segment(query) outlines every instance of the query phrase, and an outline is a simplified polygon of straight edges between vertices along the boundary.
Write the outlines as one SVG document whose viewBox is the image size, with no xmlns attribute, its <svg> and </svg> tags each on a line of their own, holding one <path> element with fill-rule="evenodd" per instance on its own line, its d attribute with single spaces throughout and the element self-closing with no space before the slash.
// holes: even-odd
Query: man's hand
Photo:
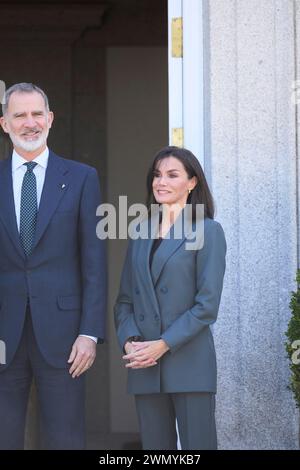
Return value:
<svg viewBox="0 0 300 470">
<path fill-rule="evenodd" d="M 123 360 L 130 360 L 126 365 L 127 368 L 137 369 L 149 367 L 156 365 L 158 360 L 170 349 L 164 340 L 160 339 L 160 340 L 149 341 L 139 342 L 126 343 L 125 348 L 127 354 L 123 356 Z M 133 347 L 130 351 L 129 343 Z"/>
<path fill-rule="evenodd" d="M 72 347 L 72 351 L 68 360 L 68 363 L 73 363 L 69 371 L 73 378 L 78 377 L 84 372 L 91 367 L 95 359 L 96 355 L 96 343 L 92 339 L 82 336 L 78 336 Z"/>
</svg>

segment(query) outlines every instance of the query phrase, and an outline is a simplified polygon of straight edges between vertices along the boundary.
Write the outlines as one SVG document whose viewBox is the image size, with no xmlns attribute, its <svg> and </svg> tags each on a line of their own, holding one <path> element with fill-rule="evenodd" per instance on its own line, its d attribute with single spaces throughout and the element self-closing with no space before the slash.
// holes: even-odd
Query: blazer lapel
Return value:
<svg viewBox="0 0 300 470">
<path fill-rule="evenodd" d="M 2 171 L 0 171 L 0 186 L 1 190 L 0 207 L 0 217 L 2 220 L 9 236 L 14 244 L 17 251 L 24 260 L 25 258 L 25 254 L 21 244 L 17 223 L 15 209 L 13 189 L 12 178 L 12 169 L 11 164 L 12 160 L 11 158 L 2 162 Z"/>
<path fill-rule="evenodd" d="M 153 258 L 153 260 L 151 268 L 151 272 L 154 286 L 156 285 L 159 279 L 161 273 L 165 265 L 168 260 L 178 249 L 185 241 L 185 237 L 180 239 L 176 239 L 172 238 L 172 234 L 174 230 L 172 226 L 170 232 L 170 238 L 163 239 L 157 250 L 156 254 Z"/>
<path fill-rule="evenodd" d="M 193 223 L 190 216 L 189 211 L 184 209 L 178 217 L 175 222 L 171 227 L 170 230 L 157 249 L 156 256 L 154 256 L 151 268 L 151 272 L 154 286 L 156 285 L 159 279 L 161 273 L 165 265 L 168 260 L 179 248 L 186 240 L 190 235 L 193 228 Z"/>
<path fill-rule="evenodd" d="M 153 283 L 149 262 L 150 254 L 155 235 L 157 232 L 159 216 L 157 213 L 152 219 L 148 218 L 140 223 L 140 232 L 144 234 L 137 240 L 135 253 L 133 261 L 135 268 L 139 274 L 139 277 L 143 280 L 143 284 L 147 286 L 146 292 L 148 296 L 149 302 L 153 307 L 153 309 L 159 314 L 159 307 Z"/>
<path fill-rule="evenodd" d="M 139 239 L 137 246 L 138 248 L 136 253 L 135 268 L 139 273 L 140 277 L 143 281 L 143 285 L 147 286 L 146 293 L 148 297 L 147 304 L 151 304 L 153 309 L 159 314 L 159 306 L 156 295 L 151 273 L 149 263 L 149 258 L 153 241 L 150 237 L 149 239 Z"/>
<path fill-rule="evenodd" d="M 142 268 L 142 273 L 146 273 L 147 281 L 152 286 L 152 279 L 149 262 L 150 260 L 150 254 L 153 242 L 155 237 L 158 232 L 159 220 L 159 214 L 157 211 L 152 218 L 148 218 L 143 220 L 140 224 L 140 232 L 141 236 L 138 243 L 139 249 L 138 258 Z"/>
<path fill-rule="evenodd" d="M 62 161 L 54 154 L 50 151 L 43 189 L 38 213 L 35 237 L 33 248 L 33 250 L 38 243 L 46 229 L 47 226 L 60 201 L 68 189 L 68 182 L 67 177 L 68 170 Z"/>
<path fill-rule="evenodd" d="M 141 223 L 141 231 L 148 236 L 146 239 L 139 239 L 137 258 L 135 261 L 136 267 L 138 270 L 141 266 L 140 276 L 146 276 L 145 280 L 149 288 L 149 293 L 153 304 L 159 312 L 158 302 L 155 291 L 155 287 L 158 281 L 164 267 L 169 258 L 172 256 L 189 237 L 193 228 L 193 224 L 190 220 L 190 216 L 188 212 L 184 210 L 171 227 L 167 237 L 163 240 L 158 248 L 155 257 L 154 255 L 151 269 L 149 263 L 151 251 L 155 236 L 158 232 L 159 222 L 159 212 L 154 212 L 151 219 L 150 218 L 145 220 Z"/>
</svg>

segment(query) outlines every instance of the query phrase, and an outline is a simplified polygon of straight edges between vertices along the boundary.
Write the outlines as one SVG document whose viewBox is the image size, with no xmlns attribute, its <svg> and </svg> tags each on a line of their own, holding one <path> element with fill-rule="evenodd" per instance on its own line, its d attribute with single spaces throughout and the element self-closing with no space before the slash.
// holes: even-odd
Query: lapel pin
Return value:
<svg viewBox="0 0 300 470">
<path fill-rule="evenodd" d="M 63 189 L 67 186 L 64 184 L 62 184 L 61 187 Z"/>
</svg>

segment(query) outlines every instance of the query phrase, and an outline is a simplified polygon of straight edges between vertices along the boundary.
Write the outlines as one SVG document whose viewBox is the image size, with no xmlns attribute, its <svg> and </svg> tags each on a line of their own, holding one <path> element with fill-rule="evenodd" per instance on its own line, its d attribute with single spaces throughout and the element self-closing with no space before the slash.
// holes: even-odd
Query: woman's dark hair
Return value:
<svg viewBox="0 0 300 470">
<path fill-rule="evenodd" d="M 188 196 L 187 203 L 192 204 L 192 210 L 193 218 L 196 218 L 196 204 L 204 204 L 204 216 L 213 219 L 214 217 L 214 206 L 213 199 L 201 166 L 198 160 L 191 151 L 184 148 L 180 148 L 175 146 L 168 146 L 163 148 L 155 155 L 154 160 L 148 172 L 147 179 L 147 202 L 148 210 L 150 210 L 152 204 L 157 203 L 153 194 L 152 183 L 155 175 L 155 171 L 159 162 L 164 159 L 171 156 L 179 160 L 183 165 L 190 179 L 195 176 L 197 180 L 197 184 Z"/>
</svg>

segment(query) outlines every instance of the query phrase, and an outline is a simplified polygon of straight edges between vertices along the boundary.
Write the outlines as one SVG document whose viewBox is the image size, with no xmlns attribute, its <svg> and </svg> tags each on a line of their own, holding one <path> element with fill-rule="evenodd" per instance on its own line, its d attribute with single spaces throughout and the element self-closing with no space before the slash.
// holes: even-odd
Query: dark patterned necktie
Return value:
<svg viewBox="0 0 300 470">
<path fill-rule="evenodd" d="M 37 163 L 33 162 L 30 162 L 23 164 L 28 168 L 24 176 L 22 185 L 21 194 L 20 223 L 20 236 L 22 245 L 27 258 L 30 254 L 32 249 L 36 225 L 37 215 L 38 210 L 37 207 L 37 194 L 36 177 L 33 170 Z"/>
</svg>

